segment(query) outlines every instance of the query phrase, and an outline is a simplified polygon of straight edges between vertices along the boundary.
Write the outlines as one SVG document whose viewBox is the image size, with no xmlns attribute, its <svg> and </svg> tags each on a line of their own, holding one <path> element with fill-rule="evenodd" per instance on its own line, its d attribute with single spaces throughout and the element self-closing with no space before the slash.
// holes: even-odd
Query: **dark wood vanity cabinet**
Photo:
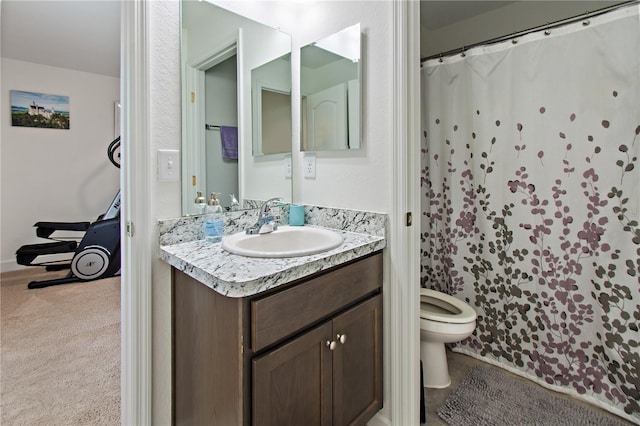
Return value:
<svg viewBox="0 0 640 426">
<path fill-rule="evenodd" d="M 254 426 L 303 425 L 364 425 L 381 407 L 381 330 L 381 296 L 378 295 L 363 302 L 316 328 L 253 360 L 253 404 Z"/>
<path fill-rule="evenodd" d="M 365 425 L 382 406 L 382 254 L 378 253 L 265 293 L 245 298 L 229 298 L 221 295 L 177 270 L 173 271 L 173 401 L 174 424 L 251 425 Z"/>
</svg>

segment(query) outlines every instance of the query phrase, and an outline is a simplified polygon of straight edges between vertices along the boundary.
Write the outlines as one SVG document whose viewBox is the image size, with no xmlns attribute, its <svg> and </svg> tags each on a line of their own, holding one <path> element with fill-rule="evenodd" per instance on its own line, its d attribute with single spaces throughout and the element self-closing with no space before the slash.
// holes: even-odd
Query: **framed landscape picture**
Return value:
<svg viewBox="0 0 640 426">
<path fill-rule="evenodd" d="M 69 109 L 69 96 L 54 95 L 22 91 L 10 90 L 12 126 L 64 129 L 69 129 L 70 118 Z"/>
</svg>

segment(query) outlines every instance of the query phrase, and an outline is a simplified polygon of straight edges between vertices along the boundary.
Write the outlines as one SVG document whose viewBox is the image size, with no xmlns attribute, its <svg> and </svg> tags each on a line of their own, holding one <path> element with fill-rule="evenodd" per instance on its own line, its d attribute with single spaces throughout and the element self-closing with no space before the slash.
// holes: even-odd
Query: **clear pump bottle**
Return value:
<svg viewBox="0 0 640 426">
<path fill-rule="evenodd" d="M 221 207 L 216 193 L 211 193 L 211 197 L 206 208 L 206 212 L 204 228 L 205 240 L 212 242 L 220 242 L 222 239 L 224 223 L 224 219 L 222 207 Z"/>
<path fill-rule="evenodd" d="M 202 192 L 198 191 L 197 192 L 197 196 L 194 202 L 196 206 L 196 214 L 206 214 L 207 200 L 202 196 Z"/>
</svg>

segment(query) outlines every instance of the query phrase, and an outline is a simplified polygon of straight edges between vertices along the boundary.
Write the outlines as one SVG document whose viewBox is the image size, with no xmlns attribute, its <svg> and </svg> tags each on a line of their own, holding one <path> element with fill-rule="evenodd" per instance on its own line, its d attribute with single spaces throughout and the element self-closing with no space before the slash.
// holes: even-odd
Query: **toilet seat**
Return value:
<svg viewBox="0 0 640 426">
<path fill-rule="evenodd" d="M 444 293 L 429 289 L 421 288 L 421 295 L 420 315 L 421 319 L 426 320 L 445 323 L 456 324 L 470 323 L 476 320 L 477 315 L 474 309 L 466 303 L 454 297 Z M 435 305 L 439 308 L 440 312 L 428 308 L 429 304 Z M 426 303 L 426 298 L 430 298 L 430 303 Z"/>
</svg>

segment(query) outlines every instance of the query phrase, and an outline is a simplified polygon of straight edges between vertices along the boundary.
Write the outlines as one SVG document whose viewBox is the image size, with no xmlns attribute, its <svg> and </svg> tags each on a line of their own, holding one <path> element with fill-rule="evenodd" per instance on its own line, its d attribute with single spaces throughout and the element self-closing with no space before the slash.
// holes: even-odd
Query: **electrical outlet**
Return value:
<svg viewBox="0 0 640 426">
<path fill-rule="evenodd" d="M 288 155 L 284 157 L 285 173 L 285 178 L 292 178 L 292 156 Z"/>
<path fill-rule="evenodd" d="M 163 149 L 158 149 L 158 182 L 176 182 L 180 180 L 180 167 L 179 150 Z"/>
<path fill-rule="evenodd" d="M 303 163 L 304 171 L 304 177 L 307 179 L 316 179 L 316 155 L 308 153 L 304 155 Z"/>
</svg>

